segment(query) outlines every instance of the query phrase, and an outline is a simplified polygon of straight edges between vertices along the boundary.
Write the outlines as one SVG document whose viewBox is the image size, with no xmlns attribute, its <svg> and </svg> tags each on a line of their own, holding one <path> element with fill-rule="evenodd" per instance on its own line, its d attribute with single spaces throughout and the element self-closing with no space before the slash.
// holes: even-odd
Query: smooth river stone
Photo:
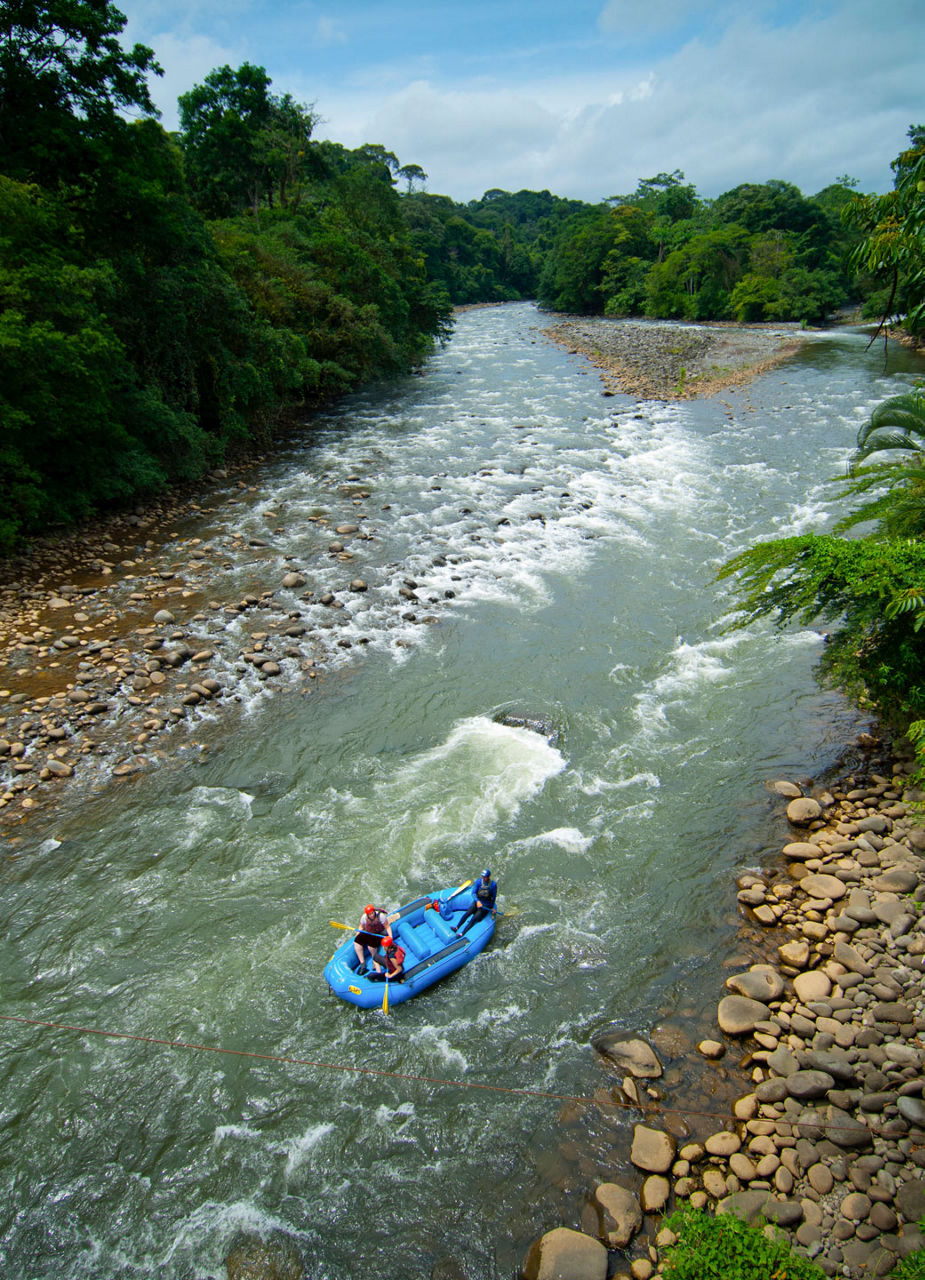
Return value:
<svg viewBox="0 0 925 1280">
<path fill-rule="evenodd" d="M 806 861 L 811 859 L 820 857 L 821 851 L 817 845 L 807 842 L 792 842 L 783 847 L 783 853 L 790 861 Z"/>
<path fill-rule="evenodd" d="M 557 1227 L 546 1233 L 532 1245 L 523 1264 L 522 1273 L 525 1280 L 605 1280 L 608 1267 L 607 1249 L 601 1242 L 567 1227 Z"/>
<path fill-rule="evenodd" d="M 884 872 L 873 879 L 872 886 L 877 892 L 886 892 L 907 893 L 911 892 L 918 886 L 919 880 L 915 873 L 907 869 L 898 866 Z"/>
<path fill-rule="evenodd" d="M 787 818 L 793 825 L 804 826 L 820 818 L 823 810 L 817 800 L 809 797 L 793 799 L 787 806 Z"/>
<path fill-rule="evenodd" d="M 806 1100 L 821 1097 L 834 1087 L 834 1078 L 822 1070 L 805 1069 L 796 1072 L 786 1078 L 787 1093 L 793 1098 L 799 1100 Z"/>
<path fill-rule="evenodd" d="M 769 1018 L 770 1010 L 764 1003 L 741 995 L 731 995 L 723 998 L 719 1003 L 717 1014 L 718 1022 L 722 1031 L 731 1035 L 745 1035 L 754 1029 L 756 1024 Z"/>
<path fill-rule="evenodd" d="M 811 970 L 796 975 L 793 980 L 793 987 L 799 1001 L 805 1005 L 816 1000 L 824 999 L 830 995 L 832 988 L 832 982 L 826 974 L 818 970 Z"/>
<path fill-rule="evenodd" d="M 756 966 L 748 971 L 730 976 L 726 981 L 725 986 L 737 994 L 762 1002 L 778 999 L 784 991 L 784 982 L 780 974 L 769 966 Z"/>
<path fill-rule="evenodd" d="M 636 1167 L 650 1173 L 664 1174 L 669 1170 L 674 1160 L 676 1149 L 676 1141 L 671 1135 L 637 1124 L 634 1128 L 630 1159 Z"/>
<path fill-rule="evenodd" d="M 844 882 L 837 877 L 822 873 L 812 873 L 800 880 L 800 888 L 814 898 L 838 900 L 845 896 L 847 892 L 847 888 Z"/>
<path fill-rule="evenodd" d="M 609 1248 L 625 1248 L 642 1225 L 643 1219 L 642 1211 L 637 1197 L 630 1191 L 617 1183 L 602 1183 L 596 1188 L 593 1198 L 597 1205 L 600 1213 L 602 1237 Z"/>
</svg>

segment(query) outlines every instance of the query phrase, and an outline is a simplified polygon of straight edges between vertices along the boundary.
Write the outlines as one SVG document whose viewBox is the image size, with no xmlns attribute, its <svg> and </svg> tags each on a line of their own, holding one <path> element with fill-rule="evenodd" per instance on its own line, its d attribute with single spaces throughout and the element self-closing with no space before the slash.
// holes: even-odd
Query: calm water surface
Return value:
<svg viewBox="0 0 925 1280">
<path fill-rule="evenodd" d="M 826 769 L 856 725 L 850 711 L 811 677 L 822 641 L 813 631 L 724 633 L 727 596 L 712 580 L 724 559 L 758 538 L 828 527 L 824 481 L 842 469 L 860 423 L 879 400 L 909 385 L 918 368 L 900 353 L 889 367 L 851 331 L 813 340 L 788 364 L 744 389 L 676 406 L 604 397 L 583 362 L 538 337 L 539 314 L 524 305 L 469 312 L 421 377 L 353 398 L 258 476 L 257 489 L 202 516 L 202 538 L 261 537 L 263 585 L 275 587 L 288 564 L 320 565 L 310 586 L 368 580 L 327 633 L 326 677 L 309 690 L 242 684 L 242 717 L 198 726 L 211 751 L 86 800 L 1 865 L 0 1013 L 267 1055 L 267 1059 L 199 1052 L 8 1023 L 0 1040 L 2 1196 L 0 1270 L 10 1280 L 218 1277 L 233 1233 L 277 1227 L 298 1238 L 320 1280 L 368 1276 L 430 1277 L 453 1259 L 470 1280 L 513 1276 L 527 1244 L 545 1228 L 578 1221 L 582 1195 L 606 1172 L 609 1145 L 632 1117 L 578 1116 L 564 1150 L 555 1100 L 424 1083 L 402 1074 L 586 1097 L 608 1082 L 588 1049 L 589 1035 L 609 1025 L 643 1030 L 680 1001 L 716 998 L 716 956 L 730 944 L 736 873 L 759 862 L 777 840 L 766 781 Z M 395 905 L 431 887 L 460 882 L 488 865 L 499 880 L 503 903 L 519 907 L 475 965 L 385 1018 L 337 1002 L 319 979 L 339 935 L 327 921 L 353 921 L 366 900 Z M 309 515 L 350 516 L 350 475 L 362 478 L 368 540 L 351 568 L 318 559 L 331 537 Z M 504 710 L 547 718 L 559 728 L 557 744 L 493 721 Z M 226 560 L 227 586 L 253 586 L 258 567 L 243 554 Z M 417 582 L 416 621 L 404 619 L 387 584 Z M 392 1074 L 363 1076 L 308 1063 L 372 1067 Z"/>
</svg>

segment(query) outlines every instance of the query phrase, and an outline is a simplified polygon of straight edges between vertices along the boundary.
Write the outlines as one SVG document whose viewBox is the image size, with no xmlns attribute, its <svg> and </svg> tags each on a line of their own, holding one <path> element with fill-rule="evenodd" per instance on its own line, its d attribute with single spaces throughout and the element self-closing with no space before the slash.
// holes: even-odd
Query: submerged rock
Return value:
<svg viewBox="0 0 925 1280">
<path fill-rule="evenodd" d="M 265 1239 L 250 1233 L 238 1235 L 232 1242 L 225 1260 L 228 1280 L 307 1280 L 307 1273 L 300 1248 L 292 1238 L 279 1231 L 274 1231 Z"/>
</svg>

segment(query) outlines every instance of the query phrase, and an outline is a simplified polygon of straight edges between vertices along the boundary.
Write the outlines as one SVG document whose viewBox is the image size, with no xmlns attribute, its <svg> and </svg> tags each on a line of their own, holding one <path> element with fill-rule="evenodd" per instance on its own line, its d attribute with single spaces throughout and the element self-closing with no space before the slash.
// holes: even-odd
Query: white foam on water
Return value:
<svg viewBox="0 0 925 1280">
<path fill-rule="evenodd" d="M 375 1110 L 375 1122 L 379 1127 L 387 1129 L 391 1132 L 400 1132 L 403 1127 L 416 1118 L 416 1113 L 414 1104 L 408 1100 L 396 1107 L 392 1107 L 382 1103 Z"/>
<path fill-rule="evenodd" d="M 391 778 L 375 786 L 373 806 L 381 824 L 385 825 L 387 846 L 413 850 L 420 874 L 427 869 L 434 845 L 458 845 L 491 838 L 566 765 L 563 755 L 540 735 L 526 729 L 499 724 L 481 715 L 457 723 L 446 740 L 401 766 Z"/>
<path fill-rule="evenodd" d="M 451 1070 L 464 1074 L 468 1071 L 469 1063 L 464 1054 L 447 1039 L 446 1029 L 429 1025 L 418 1029 L 415 1039 L 415 1048 L 417 1053 L 424 1055 L 437 1065 L 430 1069 Z"/>
<path fill-rule="evenodd" d="M 335 1128 L 334 1123 L 326 1123 L 313 1126 L 298 1136 L 282 1144 L 274 1144 L 274 1149 L 279 1151 L 286 1156 L 285 1174 L 288 1177 L 309 1160 L 313 1152 L 321 1143 Z"/>
<path fill-rule="evenodd" d="M 213 1136 L 213 1146 L 217 1147 L 227 1139 L 232 1138 L 243 1141 L 261 1141 L 263 1136 L 260 1131 L 243 1124 L 229 1124 L 216 1127 Z"/>
<path fill-rule="evenodd" d="M 685 708 L 700 689 L 707 685 L 716 685 L 735 678 L 734 669 L 728 659 L 744 641 L 743 636 L 735 635 L 721 639 L 704 641 L 698 644 L 690 644 L 682 640 L 668 656 L 668 668 L 652 680 L 636 694 L 635 717 L 645 731 L 670 729 L 669 712 L 676 708 Z"/>
<path fill-rule="evenodd" d="M 172 1228 L 173 1236 L 160 1263 L 163 1267 L 178 1257 L 200 1256 L 210 1244 L 217 1255 L 238 1232 L 252 1233 L 267 1238 L 274 1230 L 289 1234 L 292 1229 L 285 1219 L 260 1208 L 253 1201 L 240 1199 L 225 1203 L 209 1200 L 202 1203 Z M 156 1269 L 152 1268 L 151 1274 L 156 1274 Z"/>
<path fill-rule="evenodd" d="M 586 852 L 593 842 L 594 837 L 585 835 L 576 828 L 558 828 L 537 834 L 524 840 L 517 841 L 517 847 L 524 849 L 551 844 L 571 853 L 581 853 Z"/>
</svg>

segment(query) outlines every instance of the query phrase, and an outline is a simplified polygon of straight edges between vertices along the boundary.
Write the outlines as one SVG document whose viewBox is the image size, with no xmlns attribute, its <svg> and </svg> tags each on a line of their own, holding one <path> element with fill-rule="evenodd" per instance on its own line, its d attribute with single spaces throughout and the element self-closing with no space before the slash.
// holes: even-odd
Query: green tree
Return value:
<svg viewBox="0 0 925 1280">
<path fill-rule="evenodd" d="M 925 598 L 925 542 L 920 538 L 925 512 L 925 472 L 920 451 L 925 414 L 922 401 L 915 395 L 894 397 L 881 406 L 861 428 L 853 461 L 854 481 L 835 497 L 840 501 L 877 487 L 875 499 L 844 514 L 832 535 L 807 535 L 758 543 L 723 565 L 719 578 L 735 578 L 739 614 L 734 625 L 740 628 L 766 616 L 783 626 L 794 620 L 806 625 L 822 620 L 834 625 L 820 663 L 821 674 L 861 703 L 904 727 L 925 717 L 925 654 L 917 632 L 922 623 L 922 603 Z M 894 448 L 912 452 L 912 462 L 869 464 L 875 451 Z M 864 536 L 848 538 L 838 535 L 856 523 L 877 522 Z"/>
<path fill-rule="evenodd" d="M 179 97 L 180 137 L 186 159 L 187 172 L 194 201 L 208 216 L 221 217 L 249 208 L 256 212 L 266 194 L 267 132 L 271 127 L 272 111 L 270 81 L 264 68 L 245 63 L 235 70 L 225 65 L 209 73 L 203 82 Z"/>
<path fill-rule="evenodd" d="M 880 316 L 880 328 L 898 312 L 902 314 L 902 325 L 911 334 L 917 336 L 925 331 L 925 126 L 909 126 L 910 146 L 892 162 L 894 173 L 894 189 L 882 196 L 864 195 L 855 197 L 845 205 L 843 216 L 848 226 L 857 229 L 863 237 L 850 256 L 850 266 L 857 276 L 867 276 L 878 289 L 871 298 L 867 313 Z"/>
<path fill-rule="evenodd" d="M 871 497 L 845 515 L 835 527 L 840 532 L 872 520 L 877 522 L 876 528 L 869 536 L 881 539 L 925 536 L 925 394 L 919 390 L 890 398 L 875 408 L 867 422 L 859 429 L 856 448 L 849 463 L 850 482 L 841 495 L 845 499 L 873 493 Z M 876 454 L 888 455 L 876 461 L 869 461 Z M 908 455 L 897 460 L 896 452 Z"/>
<path fill-rule="evenodd" d="M 70 181 L 92 162 L 88 153 L 109 135 L 124 128 L 122 113 L 132 111 L 156 115 L 147 82 L 149 75 L 162 73 L 151 49 L 138 43 L 126 52 L 118 40 L 126 19 L 108 0 L 6 0 L 0 8 L 0 153 L 3 173 L 25 181 L 49 182 Z"/>
</svg>

